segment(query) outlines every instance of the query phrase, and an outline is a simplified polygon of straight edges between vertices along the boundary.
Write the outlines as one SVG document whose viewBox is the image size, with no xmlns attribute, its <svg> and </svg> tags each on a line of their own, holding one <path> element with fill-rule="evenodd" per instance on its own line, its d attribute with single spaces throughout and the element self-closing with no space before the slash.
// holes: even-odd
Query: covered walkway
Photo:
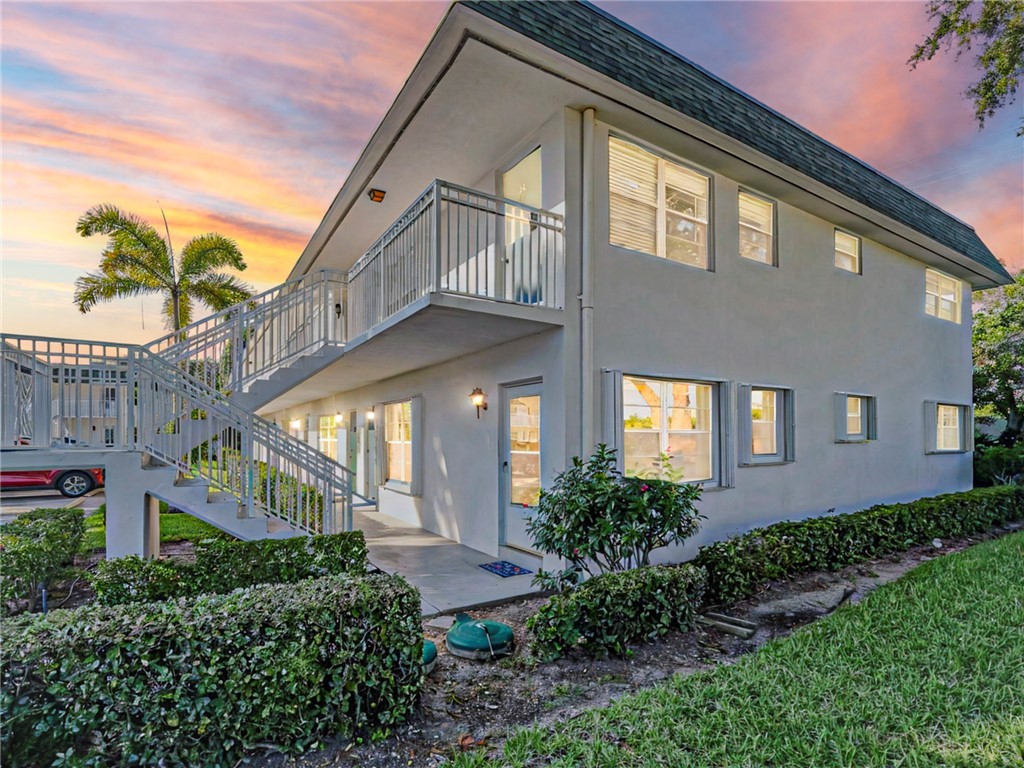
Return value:
<svg viewBox="0 0 1024 768">
<path fill-rule="evenodd" d="M 420 590 L 424 616 L 489 604 L 538 591 L 531 585 L 532 575 L 501 577 L 478 566 L 504 558 L 536 574 L 541 564 L 540 558 L 522 552 L 503 550 L 502 557 L 496 558 L 422 529 L 413 527 L 382 513 L 356 509 L 354 513 L 354 528 L 364 531 L 371 564 L 383 571 L 399 574 Z"/>
</svg>

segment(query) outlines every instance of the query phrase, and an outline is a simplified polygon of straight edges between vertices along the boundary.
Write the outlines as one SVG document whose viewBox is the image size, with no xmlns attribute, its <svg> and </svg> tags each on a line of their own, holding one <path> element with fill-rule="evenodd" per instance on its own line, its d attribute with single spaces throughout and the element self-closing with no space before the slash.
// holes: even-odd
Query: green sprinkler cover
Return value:
<svg viewBox="0 0 1024 768">
<path fill-rule="evenodd" d="M 456 622 L 446 635 L 446 645 L 453 654 L 474 659 L 486 659 L 511 653 L 514 645 L 514 634 L 512 628 L 504 623 L 488 620 L 476 620 L 465 614 L 456 614 Z"/>
<path fill-rule="evenodd" d="M 423 646 L 422 663 L 424 674 L 428 675 L 432 673 L 437 664 L 438 656 L 437 648 L 436 644 L 432 641 L 424 639 Z"/>
</svg>

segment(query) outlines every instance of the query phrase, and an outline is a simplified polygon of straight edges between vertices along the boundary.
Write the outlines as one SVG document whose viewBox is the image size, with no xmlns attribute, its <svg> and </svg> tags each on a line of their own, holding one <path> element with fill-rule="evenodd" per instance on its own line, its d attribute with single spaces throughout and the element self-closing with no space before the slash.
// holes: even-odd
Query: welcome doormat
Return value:
<svg viewBox="0 0 1024 768">
<path fill-rule="evenodd" d="M 526 575 L 531 574 L 532 571 L 503 560 L 479 565 L 483 569 L 505 578 L 513 576 Z"/>
</svg>

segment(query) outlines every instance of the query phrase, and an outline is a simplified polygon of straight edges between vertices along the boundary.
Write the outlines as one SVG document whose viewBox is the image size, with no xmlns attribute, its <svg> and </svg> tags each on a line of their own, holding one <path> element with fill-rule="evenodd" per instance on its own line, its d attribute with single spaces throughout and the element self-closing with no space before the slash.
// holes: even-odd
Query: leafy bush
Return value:
<svg viewBox="0 0 1024 768">
<path fill-rule="evenodd" d="M 0 585 L 0 614 L 23 607 L 30 611 L 35 610 L 40 585 L 48 586 L 60 577 L 72 563 L 84 537 L 85 527 L 83 515 L 79 509 L 36 509 L 22 515 L 0 528 L 0 571 L 3 575 Z"/>
<path fill-rule="evenodd" d="M 400 577 L 382 575 L 355 577 L 344 575 L 204 597 L 115 607 L 94 605 L 37 617 L 21 617 L 0 623 L 0 742 L 9 765 L 73 764 L 78 765 L 165 765 L 216 766 L 236 764 L 245 749 L 271 744 L 291 753 L 312 749 L 327 737 L 365 733 L 378 737 L 412 713 L 422 685 L 420 595 Z"/>
<path fill-rule="evenodd" d="M 194 563 L 140 559 L 133 557 L 101 561 L 92 579 L 99 603 L 115 605 L 138 601 L 160 600 L 206 593 L 221 593 L 258 584 L 289 583 L 306 578 L 343 573 L 364 574 L 367 569 L 367 551 L 362 531 L 353 532 L 278 540 L 268 539 L 248 542 L 222 539 L 208 539 L 196 543 Z"/>
<path fill-rule="evenodd" d="M 715 605 L 728 603 L 756 594 L 767 582 L 785 579 L 813 570 L 834 570 L 844 566 L 902 551 L 937 538 L 959 537 L 983 532 L 997 525 L 1024 518 L 1024 486 L 1004 486 L 938 496 L 900 504 L 878 505 L 859 512 L 808 519 L 800 522 L 783 522 L 701 548 L 692 562 L 706 569 L 708 578 L 708 603 Z"/>
<path fill-rule="evenodd" d="M 688 630 L 693 626 L 704 595 L 706 575 L 703 569 L 689 565 L 676 566 L 649 566 L 630 571 L 600 574 L 573 589 L 554 596 L 528 620 L 527 626 L 534 636 L 534 654 L 549 661 L 577 648 L 598 656 L 627 654 L 627 643 L 654 639 L 674 630 Z"/>
<path fill-rule="evenodd" d="M 977 446 L 974 455 L 974 475 L 976 487 L 986 487 L 1002 485 L 1024 485 L 1024 439 L 1011 446 L 995 445 Z"/>
<path fill-rule="evenodd" d="M 615 452 L 601 444 L 585 465 L 579 457 L 573 457 L 571 468 L 557 476 L 550 490 L 542 490 L 536 514 L 527 521 L 527 529 L 537 549 L 555 554 L 567 561 L 569 567 L 556 575 L 541 571 L 534 581 L 546 587 L 561 588 L 577 584 L 584 575 L 627 570 L 648 565 L 651 550 L 684 541 L 699 529 L 699 515 L 694 506 L 701 493 L 701 486 L 624 476 L 616 470 Z"/>
</svg>

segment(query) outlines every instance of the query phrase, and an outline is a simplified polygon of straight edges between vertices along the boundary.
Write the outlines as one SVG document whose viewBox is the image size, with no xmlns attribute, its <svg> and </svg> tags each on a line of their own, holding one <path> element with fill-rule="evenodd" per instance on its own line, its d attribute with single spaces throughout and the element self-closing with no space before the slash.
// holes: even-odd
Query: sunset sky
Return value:
<svg viewBox="0 0 1024 768">
<path fill-rule="evenodd" d="M 74 229 L 77 217 L 94 203 L 111 202 L 155 222 L 164 208 L 176 247 L 193 235 L 213 230 L 237 239 L 250 265 L 243 278 L 262 290 L 283 280 L 445 12 L 446 3 L 203 3 L 199 2 L 23 3 L 5 1 L 2 6 L 2 324 L 4 332 L 143 342 L 163 333 L 157 297 L 105 304 L 83 317 L 71 305 L 75 277 L 96 266 L 104 240 L 79 238 Z M 1024 140 L 1015 137 L 1021 101 L 1000 113 L 980 133 L 962 93 L 975 75 L 970 58 L 939 57 L 911 72 L 905 62 L 929 28 L 923 2 L 600 2 L 600 6 L 972 224 L 1012 273 L 1024 268 Z"/>
</svg>

